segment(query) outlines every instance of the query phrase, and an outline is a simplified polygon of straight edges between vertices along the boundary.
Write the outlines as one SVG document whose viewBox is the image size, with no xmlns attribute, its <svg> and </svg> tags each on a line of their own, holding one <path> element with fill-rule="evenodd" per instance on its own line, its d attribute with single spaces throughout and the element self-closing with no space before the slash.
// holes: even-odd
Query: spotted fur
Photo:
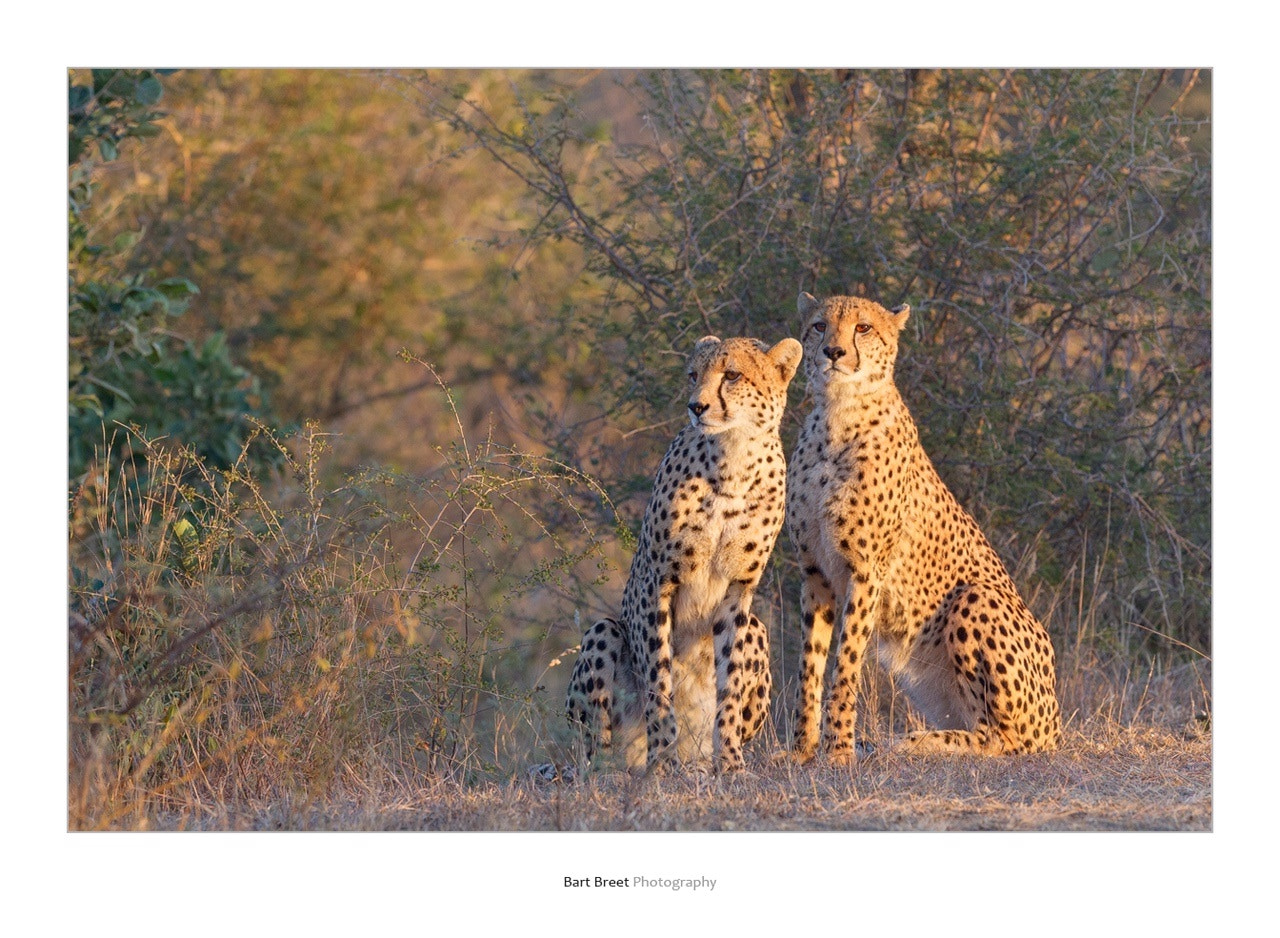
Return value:
<svg viewBox="0 0 1280 938">
<path fill-rule="evenodd" d="M 689 359 L 688 421 L 672 442 L 658 470 L 623 597 L 620 621 L 604 618 L 588 629 L 568 689 L 565 708 L 571 721 L 584 729 L 589 756 L 603 745 L 618 745 L 632 768 L 651 767 L 673 757 L 684 763 L 714 758 L 717 767 L 726 772 L 743 766 L 743 744 L 760 730 L 769 709 L 768 631 L 751 611 L 752 598 L 784 520 L 787 469 L 779 434 L 788 386 L 803 356 L 799 342 L 787 338 L 770 349 L 754 339 L 706 337 L 699 340 Z"/>
<path fill-rule="evenodd" d="M 802 293 L 798 304 L 803 323 L 804 366 L 813 407 L 792 454 L 786 525 L 798 551 L 802 574 L 802 663 L 792 755 L 802 761 L 813 757 L 821 742 L 833 762 L 855 759 L 854 729 L 860 672 L 869 651 L 905 684 L 906 692 L 933 729 L 908 735 L 905 745 L 919 750 L 1023 754 L 1057 747 L 1061 720 L 1055 692 L 1054 653 L 1048 634 L 1022 601 L 1003 563 L 971 517 L 954 499 L 922 448 L 916 426 L 892 379 L 900 332 L 909 315 L 909 306 L 890 310 L 866 299 L 836 296 L 822 302 Z M 836 659 L 825 697 L 824 726 L 820 714 L 829 651 Z"/>
</svg>

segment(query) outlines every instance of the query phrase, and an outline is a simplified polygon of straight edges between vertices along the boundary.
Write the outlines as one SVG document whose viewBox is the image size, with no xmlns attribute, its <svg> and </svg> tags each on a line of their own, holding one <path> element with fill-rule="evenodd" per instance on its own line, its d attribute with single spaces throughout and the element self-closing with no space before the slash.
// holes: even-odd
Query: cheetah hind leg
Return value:
<svg viewBox="0 0 1280 938">
<path fill-rule="evenodd" d="M 909 733 L 900 743 L 897 748 L 904 752 L 913 753 L 965 753 L 985 755 L 998 755 L 1006 750 L 1001 737 L 983 723 L 973 730 L 928 730 Z"/>
<path fill-rule="evenodd" d="M 910 733 L 894 748 L 913 753 L 966 753 L 990 756 L 1017 750 L 1017 706 L 1010 692 L 1010 670 L 1020 657 L 1008 651 L 1009 614 L 1007 597 L 989 587 L 961 585 L 922 630 L 907 664 L 907 693 L 934 729 Z M 999 655 L 1008 654 L 1008 665 Z"/>
<path fill-rule="evenodd" d="M 565 710 L 570 723 L 579 730 L 586 762 L 590 763 L 601 750 L 609 750 L 617 742 L 631 765 L 637 756 L 637 742 L 643 740 L 642 719 L 639 713 L 637 681 L 622 626 L 610 617 L 595 622 L 584 634 L 581 649 L 567 688 Z M 643 743 L 638 747 L 638 757 L 643 761 Z"/>
<path fill-rule="evenodd" d="M 766 724 L 769 712 L 772 678 L 769 663 L 769 642 L 767 629 L 758 617 L 752 614 L 741 637 L 741 643 L 735 642 L 734 659 L 738 668 L 745 676 L 742 711 L 743 730 L 742 739 L 744 744 L 754 738 Z"/>
</svg>

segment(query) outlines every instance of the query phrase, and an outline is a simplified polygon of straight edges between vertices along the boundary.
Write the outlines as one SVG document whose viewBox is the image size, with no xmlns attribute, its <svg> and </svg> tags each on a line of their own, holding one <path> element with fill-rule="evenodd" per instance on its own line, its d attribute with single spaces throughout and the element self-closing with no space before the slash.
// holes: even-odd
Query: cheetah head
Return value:
<svg viewBox="0 0 1280 938">
<path fill-rule="evenodd" d="M 803 353 L 800 343 L 790 337 L 769 348 L 759 340 L 744 338 L 721 339 L 707 335 L 698 341 L 688 360 L 690 391 L 688 409 L 692 425 L 706 433 L 718 433 L 738 429 L 776 431 L 780 424 L 785 406 L 787 389 L 799 366 Z"/>
<path fill-rule="evenodd" d="M 800 293 L 798 300 L 798 309 L 803 321 L 802 336 L 806 376 L 811 392 L 872 393 L 892 381 L 898 346 L 898 336 L 910 313 L 910 307 L 904 304 L 889 311 L 874 301 L 856 297 L 834 296 L 821 301 L 806 293 Z"/>
</svg>

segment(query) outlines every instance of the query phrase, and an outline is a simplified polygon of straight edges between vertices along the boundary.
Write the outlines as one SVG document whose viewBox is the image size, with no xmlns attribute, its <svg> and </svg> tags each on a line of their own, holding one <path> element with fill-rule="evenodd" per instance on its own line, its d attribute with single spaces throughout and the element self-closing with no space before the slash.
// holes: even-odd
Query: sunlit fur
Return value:
<svg viewBox="0 0 1280 938">
<path fill-rule="evenodd" d="M 624 593 L 620 620 L 604 619 L 589 628 L 567 692 L 566 706 L 570 719 L 585 730 L 588 755 L 611 741 L 624 750 L 630 767 L 654 766 L 672 756 L 689 763 L 714 757 L 719 770 L 734 770 L 743 764 L 743 743 L 757 733 L 769 709 L 768 631 L 751 612 L 752 598 L 784 520 L 786 467 L 779 432 L 788 386 L 803 356 L 799 342 L 788 338 L 770 348 L 753 339 L 708 337 L 699 340 L 688 359 L 689 392 L 686 422 L 669 447 L 657 473 Z"/>
<path fill-rule="evenodd" d="M 911 311 L 906 306 L 891 311 L 867 299 L 837 296 L 821 302 L 803 293 L 799 301 L 806 376 L 813 405 L 790 461 L 787 526 L 798 552 L 802 576 L 802 653 L 793 755 L 802 761 L 813 757 L 821 743 L 836 763 L 854 759 L 854 733 L 860 674 L 868 651 L 899 677 L 913 703 L 934 729 L 910 735 L 905 744 L 917 750 L 1017 753 L 1055 748 L 1060 738 L 1060 715 L 1055 693 L 1054 653 L 1048 634 L 1024 604 L 1004 566 L 970 515 L 959 506 L 922 449 L 916 426 L 892 379 L 899 337 Z M 836 658 L 829 686 L 823 687 L 829 652 Z"/>
</svg>

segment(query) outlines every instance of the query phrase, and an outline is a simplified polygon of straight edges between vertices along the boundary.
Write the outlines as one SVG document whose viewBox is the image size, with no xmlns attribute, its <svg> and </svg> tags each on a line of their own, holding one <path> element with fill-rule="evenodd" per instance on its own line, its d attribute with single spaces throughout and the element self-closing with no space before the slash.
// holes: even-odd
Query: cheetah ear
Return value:
<svg viewBox="0 0 1280 938">
<path fill-rule="evenodd" d="M 898 329 L 901 329 L 905 324 L 909 316 L 911 309 L 910 304 L 902 304 L 889 310 L 892 315 L 892 320 Z"/>
<path fill-rule="evenodd" d="M 803 356 L 803 347 L 800 342 L 793 338 L 786 338 L 775 345 L 767 354 L 770 359 L 778 368 L 785 385 L 790 382 L 796 373 Z"/>
<path fill-rule="evenodd" d="M 712 335 L 702 337 L 698 341 L 690 354 L 690 358 L 697 356 L 721 344 L 721 340 L 717 337 Z"/>
<path fill-rule="evenodd" d="M 801 292 L 798 297 L 797 302 L 797 309 L 799 314 L 802 318 L 807 316 L 820 305 L 819 301 L 813 296 L 806 292 Z"/>
</svg>

